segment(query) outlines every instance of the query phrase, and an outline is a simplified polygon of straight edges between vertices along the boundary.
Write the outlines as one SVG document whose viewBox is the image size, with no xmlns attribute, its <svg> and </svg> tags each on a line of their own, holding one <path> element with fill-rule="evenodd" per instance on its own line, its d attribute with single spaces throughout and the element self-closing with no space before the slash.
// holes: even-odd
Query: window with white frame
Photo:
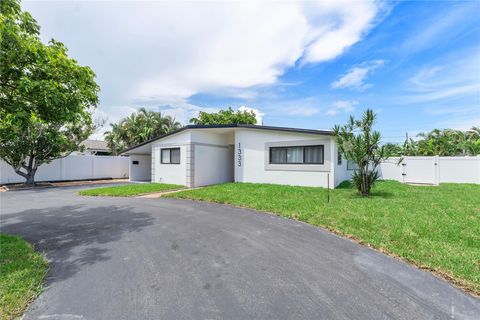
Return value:
<svg viewBox="0 0 480 320">
<path fill-rule="evenodd" d="M 337 156 L 337 165 L 342 165 L 342 153 L 341 155 L 340 151 L 338 151 Z"/>
<path fill-rule="evenodd" d="M 272 164 L 324 164 L 324 145 L 313 145 L 311 146 L 299 146 L 277 147 L 269 147 L 269 163 Z"/>
<path fill-rule="evenodd" d="M 180 148 L 162 148 L 161 151 L 161 163 L 164 164 L 180 164 Z"/>
</svg>

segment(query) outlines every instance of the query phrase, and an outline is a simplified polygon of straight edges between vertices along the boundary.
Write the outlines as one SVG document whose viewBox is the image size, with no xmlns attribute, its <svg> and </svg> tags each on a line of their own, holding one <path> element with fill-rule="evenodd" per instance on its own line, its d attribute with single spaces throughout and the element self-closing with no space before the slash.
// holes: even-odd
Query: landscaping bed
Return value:
<svg viewBox="0 0 480 320">
<path fill-rule="evenodd" d="M 187 190 L 166 195 L 164 197 L 211 201 L 256 209 L 303 221 L 316 226 L 321 226 L 413 263 L 421 268 L 431 270 L 466 290 L 478 295 L 480 290 L 480 185 L 468 184 L 443 184 L 433 187 L 405 185 L 394 181 L 381 181 L 376 184 L 370 197 L 359 197 L 349 183 L 344 183 L 338 188 L 330 191 L 330 202 L 327 202 L 327 190 L 322 188 L 288 186 L 282 185 L 239 183 L 231 183 L 206 187 L 194 190 Z"/>
<path fill-rule="evenodd" d="M 129 197 L 147 194 L 181 189 L 185 187 L 184 186 L 172 184 L 152 183 L 134 183 L 126 185 L 118 186 L 105 187 L 83 190 L 79 192 L 80 195 L 89 196 L 104 196 L 125 197 Z"/>
<path fill-rule="evenodd" d="M 47 264 L 43 256 L 39 253 L 34 252 L 32 245 L 17 236 L 12 236 L 0 233 L 0 319 L 14 319 L 21 316 L 28 305 L 42 290 L 42 282 L 46 273 L 47 268 Z"/>
</svg>

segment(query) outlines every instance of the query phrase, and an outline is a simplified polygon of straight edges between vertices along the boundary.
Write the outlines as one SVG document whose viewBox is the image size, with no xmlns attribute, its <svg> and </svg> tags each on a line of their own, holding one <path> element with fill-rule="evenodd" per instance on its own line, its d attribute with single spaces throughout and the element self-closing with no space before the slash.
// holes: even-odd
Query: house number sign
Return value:
<svg viewBox="0 0 480 320">
<path fill-rule="evenodd" d="M 241 144 L 239 141 L 237 149 L 237 166 L 240 167 L 242 166 L 242 153 Z"/>
</svg>

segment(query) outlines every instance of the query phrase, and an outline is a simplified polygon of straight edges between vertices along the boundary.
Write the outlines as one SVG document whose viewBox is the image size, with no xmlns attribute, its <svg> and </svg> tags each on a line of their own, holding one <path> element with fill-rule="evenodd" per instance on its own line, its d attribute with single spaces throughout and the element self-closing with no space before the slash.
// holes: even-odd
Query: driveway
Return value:
<svg viewBox="0 0 480 320">
<path fill-rule="evenodd" d="M 1 193 L 1 231 L 21 235 L 46 253 L 50 266 L 45 292 L 30 306 L 26 319 L 290 319 L 480 319 L 480 301 L 464 293 L 430 274 L 323 230 L 302 223 L 248 210 L 216 204 L 168 199 L 89 198 L 77 196 L 78 187 Z"/>
</svg>

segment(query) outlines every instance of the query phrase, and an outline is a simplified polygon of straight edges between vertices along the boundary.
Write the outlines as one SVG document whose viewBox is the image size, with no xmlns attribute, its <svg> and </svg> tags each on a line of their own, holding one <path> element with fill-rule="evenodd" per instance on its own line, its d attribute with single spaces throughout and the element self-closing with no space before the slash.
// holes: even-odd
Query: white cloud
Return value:
<svg viewBox="0 0 480 320">
<path fill-rule="evenodd" d="M 341 112 L 348 113 L 350 113 L 354 111 L 355 107 L 358 103 L 358 101 L 344 100 L 340 100 L 334 102 L 331 107 L 327 110 L 326 114 L 330 116 L 334 116 Z"/>
<path fill-rule="evenodd" d="M 304 11 L 307 18 L 311 23 L 311 27 L 309 31 L 310 44 L 306 47 L 305 58 L 306 62 L 313 62 L 326 61 L 335 58 L 344 52 L 347 48 L 361 40 L 365 33 L 368 32 L 373 25 L 379 11 L 384 5 L 378 1 L 322 1 L 320 2 L 310 2 L 304 7 Z"/>
<path fill-rule="evenodd" d="M 248 107 L 249 106 L 241 106 L 237 109 L 240 111 L 242 111 L 253 112 L 255 115 L 257 123 L 255 124 L 259 125 L 262 125 L 263 123 L 263 118 L 264 113 L 257 109 Z"/>
<path fill-rule="evenodd" d="M 371 72 L 384 64 L 384 60 L 371 60 L 373 61 L 368 61 L 361 64 L 353 67 L 349 70 L 336 81 L 331 84 L 331 87 L 335 89 L 342 88 L 352 88 L 361 91 L 371 87 L 372 85 L 366 82 L 368 76 Z"/>
<path fill-rule="evenodd" d="M 341 1 L 315 2 L 212 2 L 90 2 L 72 1 L 68 2 L 26 2 L 22 4 L 40 23 L 44 40 L 54 38 L 65 43 L 70 50 L 70 55 L 84 65 L 89 65 L 96 73 L 102 89 L 100 109 L 116 118 L 120 112 L 113 106 L 128 105 L 139 107 L 145 105 L 169 105 L 178 117 L 183 117 L 199 106 L 193 107 L 189 101 L 196 94 L 210 94 L 241 97 L 254 97 L 256 87 L 273 85 L 284 72 L 298 63 L 317 63 L 336 58 L 365 35 L 382 12 L 383 4 L 378 1 L 345 2 Z"/>
</svg>

